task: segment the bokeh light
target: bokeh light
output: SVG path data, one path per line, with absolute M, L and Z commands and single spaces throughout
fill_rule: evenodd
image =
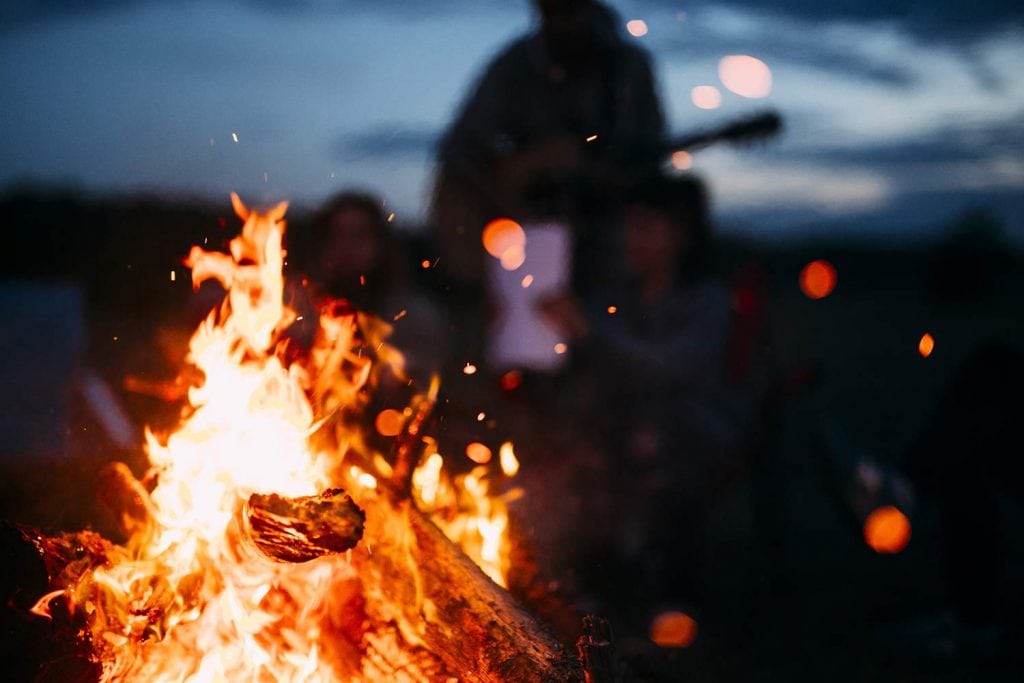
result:
M 634 19 L 627 22 L 626 27 L 628 32 L 635 37 L 642 37 L 648 33 L 648 27 L 645 21 L 638 19 Z
M 691 92 L 691 100 L 696 107 L 703 109 L 717 109 L 721 104 L 722 98 L 719 90 L 713 86 L 707 85 L 701 85 L 693 88 Z
M 515 271 L 525 263 L 526 257 L 524 246 L 512 246 L 501 255 L 500 260 L 501 267 L 508 271 Z
M 469 459 L 478 464 L 487 464 L 492 458 L 492 450 L 480 442 L 472 442 L 466 446 L 466 454 Z
M 508 218 L 497 218 L 486 225 L 482 234 L 482 242 L 486 251 L 495 258 L 501 259 L 506 252 L 512 249 L 524 250 L 526 238 L 523 228 L 515 221 Z
M 504 373 L 500 378 L 499 383 L 502 390 L 507 391 L 513 391 L 521 385 L 522 381 L 522 373 L 517 370 L 511 370 Z
M 378 433 L 387 437 L 394 437 L 401 433 L 404 423 L 404 416 L 402 412 L 394 409 L 385 409 L 378 414 L 375 421 L 375 427 Z
M 690 169 L 692 166 L 692 155 L 688 152 L 684 150 L 676 150 L 671 156 L 671 164 L 676 170 L 683 171 Z
M 918 348 L 921 357 L 926 358 L 930 356 L 934 349 L 935 343 L 933 336 L 927 332 L 920 338 Z
M 821 299 L 831 294 L 837 283 L 837 271 L 829 261 L 819 259 L 809 263 L 801 270 L 799 282 L 801 290 L 809 299 Z
M 909 543 L 911 536 L 911 525 L 909 519 L 896 507 L 889 505 L 879 507 L 870 513 L 864 524 L 864 537 L 867 544 L 876 552 L 882 554 L 893 554 L 901 552 Z
M 763 61 L 748 55 L 728 55 L 719 61 L 718 71 L 720 80 L 726 88 L 734 93 L 747 98 L 762 98 L 770 94 L 772 87 L 772 75 L 770 69 Z
M 675 611 L 666 611 L 656 616 L 652 621 L 649 634 L 651 641 L 662 647 L 671 648 L 684 648 L 690 646 L 695 640 L 697 636 L 697 623 L 693 618 L 683 612 Z

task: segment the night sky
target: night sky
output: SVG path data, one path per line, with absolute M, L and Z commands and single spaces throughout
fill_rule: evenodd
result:
M 527 0 L 441 0 L 272 3 L 266 1 L 108 2 L 8 2 L 0 12 L 0 121 L 0 189 L 29 184 L 72 186 L 105 194 L 138 190 L 226 202 L 233 189 L 254 203 L 286 198 L 310 207 L 340 188 L 356 185 L 382 193 L 406 225 L 415 225 L 424 213 L 434 143 L 492 54 L 533 25 Z M 671 130 L 683 134 L 774 106 L 786 119 L 785 136 L 757 146 L 699 152 L 693 166 L 710 179 L 724 229 L 768 239 L 834 234 L 856 238 L 910 240 L 931 236 L 967 207 L 989 207 L 1020 244 L 1024 238 L 1024 2 L 819 2 L 807 0 L 717 2 L 615 1 L 625 35 L 652 54 Z M 749 99 L 730 92 L 719 81 L 718 64 L 723 55 L 754 55 L 771 68 L 773 86 L 767 98 Z M 692 88 L 713 85 L 722 92 L 721 107 L 707 111 L 693 105 Z M 626 33 L 626 21 L 643 19 L 648 33 L 637 38 Z

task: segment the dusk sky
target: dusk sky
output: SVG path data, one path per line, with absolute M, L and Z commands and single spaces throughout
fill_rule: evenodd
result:
M 71 186 L 105 194 L 138 191 L 224 201 L 233 189 L 255 204 L 287 197 L 308 208 L 343 187 L 360 186 L 383 194 L 408 226 L 418 223 L 425 210 L 434 142 L 492 54 L 533 24 L 528 0 L 420 0 L 415 2 L 208 0 L 204 2 L 15 2 L 0 9 L 0 121 L 0 189 L 29 184 Z M 723 228 L 765 238 L 829 234 L 914 240 L 972 206 L 990 206 L 1020 244 L 1024 236 L 1024 3 L 923 1 L 820 3 L 804 0 L 723 2 L 615 1 L 625 35 L 651 52 L 671 131 L 681 133 L 712 126 L 772 106 L 787 122 L 783 137 L 751 147 L 711 150 L 694 155 L 694 168 L 710 179 Z M 719 81 L 718 60 L 727 55 L 752 55 L 769 65 L 773 87 L 766 98 L 748 99 L 731 92 Z M 723 100 L 716 110 L 695 107 L 690 91 L 701 84 L 717 87 Z M 644 20 L 648 33 L 636 38 L 626 32 L 627 20 Z

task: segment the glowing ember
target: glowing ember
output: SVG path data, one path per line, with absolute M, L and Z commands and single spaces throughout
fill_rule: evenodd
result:
M 901 552 L 909 543 L 911 536 L 911 525 L 907 517 L 897 508 L 893 506 L 882 506 L 871 512 L 864 523 L 864 537 L 867 544 L 876 552 L 882 554 L 895 554 Z

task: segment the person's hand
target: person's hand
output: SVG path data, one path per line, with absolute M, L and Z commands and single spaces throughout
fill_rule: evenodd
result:
M 589 333 L 589 326 L 579 306 L 572 296 L 562 293 L 545 296 L 539 299 L 536 305 L 538 311 L 546 321 L 569 339 L 576 341 L 586 338 Z

